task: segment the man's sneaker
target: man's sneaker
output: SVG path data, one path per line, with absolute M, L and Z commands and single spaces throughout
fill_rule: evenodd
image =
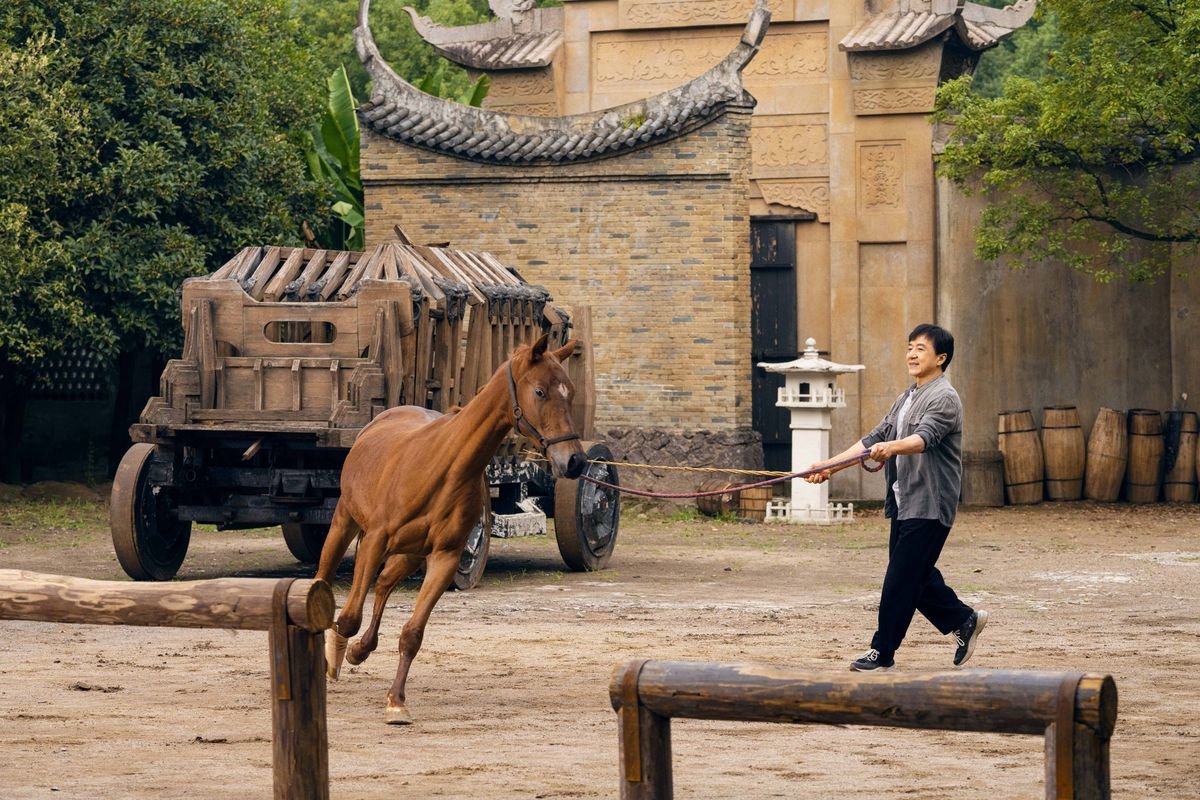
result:
M 872 671 L 886 671 L 894 668 L 894 659 L 882 660 L 881 655 L 878 650 L 872 648 L 851 664 L 850 669 L 853 671 L 865 672 Z
M 957 647 L 953 662 L 955 666 L 960 666 L 966 663 L 972 656 L 980 634 L 985 627 L 988 617 L 988 612 L 975 610 L 961 628 L 953 632 L 957 643 Z

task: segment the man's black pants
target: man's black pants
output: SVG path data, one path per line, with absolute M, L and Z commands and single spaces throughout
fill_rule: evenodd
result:
M 958 629 L 971 615 L 972 609 L 961 601 L 944 580 L 936 564 L 950 530 L 937 520 L 923 519 L 899 520 L 892 518 L 889 545 L 889 560 L 882 588 L 878 619 L 878 628 L 872 639 L 871 647 L 879 651 L 882 662 L 890 661 L 906 635 L 915 611 L 919 611 L 944 635 Z

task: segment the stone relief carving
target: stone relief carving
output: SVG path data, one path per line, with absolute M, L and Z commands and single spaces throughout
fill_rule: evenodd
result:
M 596 42 L 593 48 L 593 79 L 596 86 L 607 90 L 626 84 L 658 84 L 677 83 L 700 74 L 722 59 L 728 51 L 729 37 L 710 36 L 685 39 L 621 39 Z M 828 61 L 828 37 L 826 33 L 793 31 L 780 34 L 768 34 L 761 52 L 745 71 L 747 77 L 790 80 L 807 77 L 821 77 L 826 73 Z
M 535 116 L 559 116 L 559 111 L 556 103 L 515 103 L 511 105 L 502 104 L 498 104 L 493 108 L 512 114 L 521 114 Z
M 858 197 L 860 210 L 867 213 L 893 213 L 903 210 L 903 144 L 897 143 L 882 143 L 860 144 L 858 151 L 858 166 L 859 176 Z
M 766 126 L 756 124 L 751 133 L 752 165 L 756 168 L 776 168 L 780 167 L 825 165 L 828 161 L 828 130 L 825 124 L 816 124 L 781 126 Z
M 520 77 L 498 74 L 492 76 L 488 94 L 488 98 L 524 98 L 548 95 L 553 95 L 555 91 L 554 80 L 547 69 L 535 75 L 528 75 Z
M 862 89 L 853 91 L 855 113 L 861 115 L 912 113 L 927 113 L 933 110 L 936 87 L 916 87 L 912 88 Z
M 621 18 L 627 23 L 638 25 L 682 25 L 740 23 L 747 15 L 752 4 L 751 0 L 624 0 L 621 4 Z M 786 3 L 782 0 L 766 0 L 774 22 L 791 19 L 791 3 Z
M 820 222 L 829 222 L 830 198 L 829 182 L 825 179 L 787 179 L 783 180 L 758 180 L 757 182 L 765 203 L 782 205 L 815 213 Z
M 854 52 L 849 54 L 849 66 L 852 79 L 858 81 L 929 80 L 936 80 L 939 74 L 942 46 L 940 42 L 910 51 Z
M 826 75 L 828 67 L 828 34 L 823 32 L 794 32 L 781 35 L 775 38 L 768 36 L 768 44 L 745 72 L 747 77 L 790 78 L 821 77 Z

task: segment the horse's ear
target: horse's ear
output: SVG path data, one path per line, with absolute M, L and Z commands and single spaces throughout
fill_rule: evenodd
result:
M 549 334 L 543 334 L 533 345 L 531 350 L 530 363 L 537 363 L 547 351 L 549 340 Z
M 559 362 L 564 362 L 574 354 L 577 346 L 579 344 L 578 340 L 570 340 L 561 348 L 553 352 L 553 354 Z

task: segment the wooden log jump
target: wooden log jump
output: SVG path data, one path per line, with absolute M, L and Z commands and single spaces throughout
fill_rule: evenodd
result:
M 273 771 L 274 797 L 279 800 L 328 800 L 329 790 L 323 631 L 332 625 L 335 605 L 331 587 L 324 581 L 285 579 L 224 579 L 168 583 L 136 583 L 92 580 L 14 570 L 0 570 L 0 619 L 65 623 L 254 630 L 269 631 L 273 709 Z
M 1116 723 L 1117 695 L 1115 683 L 1109 675 L 1031 671 L 966 670 L 950 672 L 873 675 L 790 672 L 759 665 L 636 660 L 615 667 L 610 684 L 610 698 L 618 716 L 622 800 L 668 800 L 673 797 L 670 736 L 671 718 L 767 722 L 859 725 L 1045 735 L 1046 800 L 1106 800 L 1110 799 L 1109 744 Z

